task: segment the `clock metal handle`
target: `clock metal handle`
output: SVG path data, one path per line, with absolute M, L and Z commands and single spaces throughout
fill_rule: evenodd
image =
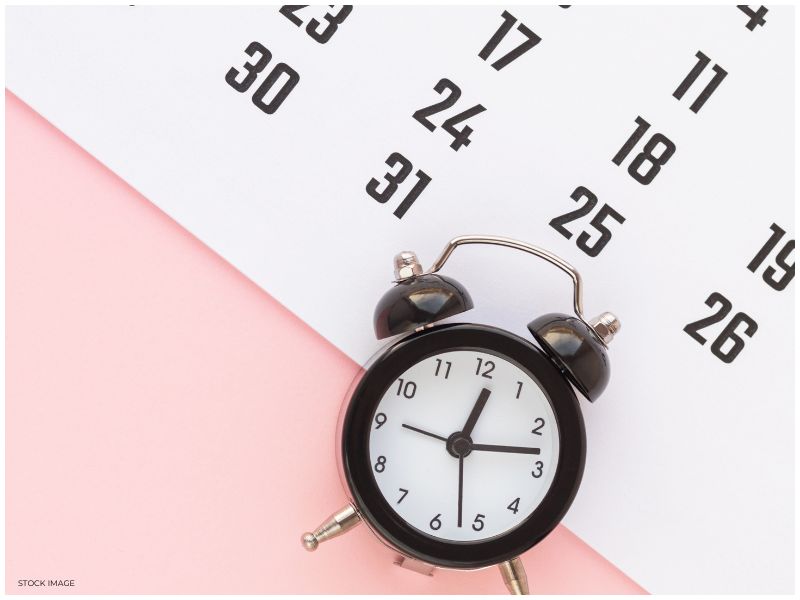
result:
M 496 236 L 465 235 L 453 238 L 448 243 L 441 254 L 426 273 L 430 274 L 435 273 L 441 269 L 454 251 L 459 246 L 469 244 L 481 244 L 502 246 L 520 250 L 539 257 L 554 265 L 569 275 L 573 283 L 574 289 L 573 300 L 575 315 L 591 328 L 591 324 L 586 321 L 583 314 L 583 289 L 581 276 L 573 266 L 556 255 L 548 251 L 528 243 L 504 237 Z

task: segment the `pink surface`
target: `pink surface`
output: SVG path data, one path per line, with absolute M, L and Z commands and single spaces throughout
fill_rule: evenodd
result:
M 6 94 L 7 361 L 6 366 L 6 591 L 12 593 L 29 591 L 63 593 L 69 588 L 18 588 L 17 579 L 75 579 L 77 593 L 502 593 L 504 589 L 496 569 L 467 573 L 440 572 L 432 579 L 395 567 L 364 526 L 308 555 L 298 538 L 344 501 L 334 462 L 333 441 L 340 400 L 358 366 L 12 95 Z M 523 557 L 535 593 L 635 593 L 644 591 L 563 527 Z

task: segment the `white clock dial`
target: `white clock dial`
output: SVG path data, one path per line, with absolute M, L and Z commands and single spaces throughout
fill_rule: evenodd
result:
M 559 435 L 555 416 L 549 400 L 534 378 L 509 359 L 488 351 L 454 350 L 430 356 L 410 367 L 386 390 L 373 416 L 369 444 L 369 453 L 374 477 L 386 501 L 405 522 L 426 535 L 451 541 L 474 541 L 487 539 L 509 531 L 526 520 L 542 501 L 554 478 L 559 454 Z

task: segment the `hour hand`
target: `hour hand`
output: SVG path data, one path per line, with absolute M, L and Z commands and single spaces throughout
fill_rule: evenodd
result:
M 540 453 L 540 448 L 530 447 L 511 446 L 486 444 L 477 444 L 473 443 L 471 447 L 472 451 L 483 451 L 500 452 L 539 455 Z
M 443 441 L 447 442 L 447 438 L 415 427 L 407 424 L 402 424 L 402 427 L 433 438 Z

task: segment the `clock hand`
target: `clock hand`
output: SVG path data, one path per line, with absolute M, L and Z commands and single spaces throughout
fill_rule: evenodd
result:
M 464 458 L 463 454 L 459 456 L 459 469 L 458 492 L 458 511 L 457 526 L 462 528 L 462 518 L 463 496 L 463 480 Z
M 461 432 L 464 436 L 469 437 L 482 411 L 483 410 L 491 392 L 488 388 L 483 388 L 480 393 L 478 398 Z
M 406 424 L 402 424 L 402 427 L 419 433 L 428 436 L 447 442 L 447 438 L 423 430 Z
M 527 454 L 540 455 L 540 448 L 513 446 L 498 445 L 484 444 L 473 444 L 471 446 L 471 450 L 478 450 L 496 452 Z

